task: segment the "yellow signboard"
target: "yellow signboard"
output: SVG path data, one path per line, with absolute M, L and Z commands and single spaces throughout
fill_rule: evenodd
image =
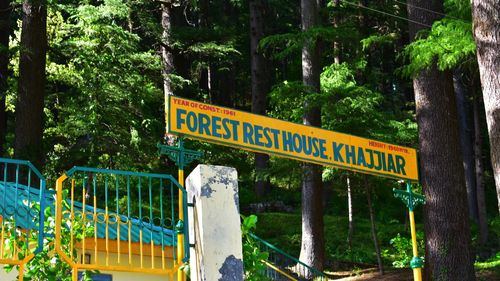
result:
M 414 181 L 418 181 L 418 171 L 416 150 L 414 149 L 345 134 L 289 122 L 263 116 L 193 101 L 169 95 L 168 103 L 167 124 L 167 133 L 186 136 L 193 138 L 263 153 L 272 154 L 303 161 L 366 173 Z

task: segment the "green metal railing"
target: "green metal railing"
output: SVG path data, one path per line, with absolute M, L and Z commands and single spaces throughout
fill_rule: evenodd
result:
M 294 280 L 298 281 L 315 280 L 329 280 L 324 273 L 304 263 L 280 249 L 252 233 L 249 233 L 250 237 L 256 240 L 258 243 L 260 250 L 270 253 L 267 261 L 263 261 L 267 267 L 265 275 L 273 280 Z

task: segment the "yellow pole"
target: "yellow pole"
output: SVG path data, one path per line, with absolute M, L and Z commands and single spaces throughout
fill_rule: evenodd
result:
M 19 267 L 19 272 L 18 281 L 23 281 L 24 279 L 24 263 L 21 263 Z
M 414 216 L 414 212 L 410 210 L 409 212 L 410 222 L 411 233 L 412 241 L 413 257 L 418 257 L 418 250 L 416 233 L 416 229 Z M 418 268 L 413 268 L 414 280 L 415 281 L 422 281 L 422 275 L 421 268 L 417 267 Z
M 179 232 L 177 236 L 177 260 L 179 265 L 182 264 L 182 260 L 184 256 L 184 237 L 182 232 Z M 178 194 L 179 216 L 179 220 L 184 221 L 183 202 L 183 194 L 181 189 L 180 188 Z M 184 170 L 179 168 L 178 173 L 178 179 L 180 186 L 184 187 Z M 180 281 L 185 281 L 186 277 L 181 267 L 179 267 L 177 276 L 177 280 Z

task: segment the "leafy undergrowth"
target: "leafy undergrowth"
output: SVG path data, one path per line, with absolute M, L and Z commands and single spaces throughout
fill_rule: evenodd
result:
M 355 267 L 366 268 L 376 264 L 376 258 L 373 244 L 371 236 L 371 229 L 369 220 L 356 218 L 352 245 L 352 249 L 349 249 L 346 241 L 348 229 L 348 223 L 347 218 L 338 216 L 332 216 L 326 215 L 324 218 L 326 255 L 333 270 L 351 269 Z M 258 215 L 259 219 L 256 232 L 261 237 L 281 248 L 293 256 L 298 257 L 300 252 L 301 238 L 301 218 L 300 214 L 280 213 L 263 213 Z M 409 237 L 408 230 L 405 230 L 405 225 L 396 221 L 392 221 L 387 223 L 377 223 L 378 235 L 382 251 L 386 251 L 384 263 L 391 266 L 397 256 L 396 253 L 390 254 L 396 251 L 391 242 L 394 238 L 398 237 L 398 233 L 403 237 Z M 421 229 L 421 225 L 416 227 Z
M 491 258 L 484 262 L 476 262 L 475 265 L 476 271 L 478 276 L 478 280 L 500 280 L 500 252 L 499 252 L 495 255 L 496 256 Z M 489 279 L 490 276 L 496 278 L 494 279 Z
M 346 217 L 325 215 L 324 219 L 325 229 L 325 241 L 327 262 L 325 271 L 330 272 L 334 279 L 344 278 L 357 275 L 367 279 L 345 279 L 349 280 L 395 280 L 404 281 L 408 274 L 408 280 L 413 280 L 411 270 L 407 269 L 396 270 L 391 267 L 395 266 L 408 267 L 408 263 L 411 258 L 411 244 L 408 240 L 410 236 L 408 226 L 395 220 L 387 222 L 377 222 L 378 237 L 383 257 L 384 266 L 389 272 L 385 277 L 377 277 L 376 269 L 376 258 L 371 235 L 370 223 L 368 219 L 354 218 L 355 225 L 352 249 L 348 249 L 347 242 L 348 222 Z M 259 236 L 287 252 L 293 256 L 298 257 L 300 252 L 301 238 L 301 213 L 260 213 L 256 231 Z M 475 263 L 478 280 L 500 280 L 500 252 L 497 255 L 483 262 Z M 422 256 L 424 252 L 422 241 L 420 241 L 419 252 Z M 497 232 L 493 223 L 490 229 L 492 234 Z M 417 230 L 423 230 L 422 225 L 417 225 Z

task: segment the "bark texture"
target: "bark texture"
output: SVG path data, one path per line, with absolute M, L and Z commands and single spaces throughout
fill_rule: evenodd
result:
M 22 159 L 27 159 L 31 161 L 40 169 L 43 162 L 42 138 L 43 134 L 43 118 L 44 96 L 46 79 L 45 74 L 47 42 L 46 26 L 47 12 L 46 2 L 43 0 L 25 0 L 22 7 L 23 11 L 19 68 L 18 96 L 16 104 L 15 139 L 15 158 Z
M 490 154 L 496 187 L 499 213 L 500 211 L 500 78 L 499 74 L 500 68 L 500 1 L 496 0 L 472 0 L 473 26 L 474 35 L 477 48 L 477 58 L 479 66 L 484 103 L 490 143 Z
M 470 218 L 474 220 L 477 224 L 478 220 L 478 213 L 475 178 L 474 154 L 472 140 L 472 133 L 471 124 L 469 116 L 469 111 L 467 107 L 467 89 L 463 81 L 463 74 L 461 70 L 457 69 L 453 73 L 453 77 L 454 89 L 456 97 L 459 126 L 460 141 L 462 152 L 466 187 Z
M 485 245 L 487 241 L 488 237 L 488 224 L 487 217 L 485 196 L 484 187 L 484 176 L 483 157 L 482 153 L 483 149 L 482 141 L 481 128 L 480 111 L 479 109 L 481 105 L 480 98 L 479 94 L 474 95 L 473 106 L 474 128 L 474 150 L 475 168 L 476 188 L 478 211 L 479 237 L 479 245 Z
M 475 280 L 475 276 L 473 264 L 473 256 L 470 245 L 471 241 L 468 216 L 467 199 L 459 138 L 456 103 L 451 72 L 440 72 L 434 63 L 429 69 L 418 74 L 413 81 L 416 104 L 417 121 L 419 127 L 420 165 L 421 181 L 426 198 L 426 204 L 424 208 L 426 245 L 424 280 L 463 281 Z M 408 4 L 408 16 L 410 20 L 422 23 L 430 26 L 437 19 L 437 15 L 421 9 L 412 8 L 419 7 L 443 13 L 443 2 L 430 0 L 410 0 Z M 417 32 L 425 27 L 410 21 L 410 36 L 413 40 Z
M 164 92 L 166 98 L 169 95 L 173 95 L 173 93 L 169 77 L 169 75 L 173 73 L 174 68 L 173 55 L 171 51 L 171 46 L 172 13 L 172 8 L 170 4 L 164 2 L 162 5 L 161 22 L 163 30 L 162 35 L 161 54 L 163 66 L 162 68 Z
M 174 68 L 174 61 L 171 46 L 172 12 L 172 7 L 171 3 L 162 2 L 161 7 L 162 12 L 161 13 L 162 39 L 160 51 L 161 51 L 162 66 L 163 86 L 164 90 L 165 110 L 165 117 L 168 110 L 168 104 L 167 100 L 169 95 L 174 95 L 171 84 L 170 78 L 170 74 L 173 74 Z M 172 135 L 165 135 L 165 139 L 167 144 L 171 145 L 175 144 L 176 138 Z M 167 125 L 167 120 L 165 120 L 165 121 Z
M 384 269 L 381 254 L 378 238 L 377 234 L 377 230 L 375 220 L 375 216 L 373 208 L 372 200 L 371 195 L 372 197 L 372 188 L 369 184 L 368 179 L 366 175 L 364 175 L 364 182 L 366 191 L 368 208 L 370 218 L 371 228 L 372 239 L 374 244 L 374 248 L 376 253 L 377 260 L 379 272 L 382 276 L 384 273 Z
M 350 180 L 349 176 L 347 176 L 346 181 L 347 189 L 348 209 L 348 232 L 347 241 L 349 250 L 352 250 L 352 242 L 354 231 L 353 213 L 352 194 Z
M 7 115 L 5 109 L 5 100 L 7 88 L 7 82 L 9 71 L 8 67 L 9 61 L 9 37 L 11 29 L 10 28 L 10 14 L 11 9 L 9 0 L 0 0 L 0 156 L 3 156 L 4 152 L 3 147 L 5 142 L 7 119 Z
M 252 112 L 256 114 L 266 115 L 266 111 L 267 103 L 266 99 L 269 88 L 267 63 L 265 58 L 258 48 L 260 40 L 264 35 L 264 22 L 265 6 L 262 0 L 249 0 L 250 10 L 250 27 L 251 59 L 251 80 L 252 102 Z M 269 181 L 263 176 L 268 167 L 269 155 L 261 153 L 255 153 L 255 170 L 256 172 L 255 189 L 257 197 L 261 197 L 265 195 L 269 188 Z
M 301 245 L 300 260 L 320 270 L 323 270 L 324 260 L 324 227 L 322 205 L 322 189 L 321 166 L 313 164 L 305 163 L 303 167 L 302 202 L 302 238 Z M 303 84 L 312 92 L 319 92 L 320 88 L 320 57 L 318 45 L 311 41 L 306 42 L 302 50 L 302 70 Z M 301 0 L 301 16 L 302 30 L 305 31 L 317 25 L 319 17 L 318 8 L 318 2 L 309 0 Z M 307 125 L 320 127 L 321 123 L 320 109 L 311 105 L 311 104 L 305 101 L 303 123 Z

